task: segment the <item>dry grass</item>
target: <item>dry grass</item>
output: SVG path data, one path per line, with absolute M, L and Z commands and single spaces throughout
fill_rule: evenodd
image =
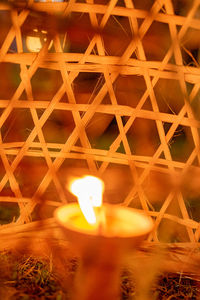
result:
M 22 255 L 15 255 L 11 252 L 4 251 L 0 253 L 1 274 L 0 277 L 0 293 L 1 299 L 8 300 L 35 300 L 39 299 L 54 300 L 70 300 L 70 296 L 72 293 L 72 285 L 68 285 L 67 290 L 62 288 L 62 285 L 53 267 L 53 270 L 50 262 L 41 258 L 37 258 L 32 256 Z M 180 299 L 195 300 L 200 298 L 200 280 L 198 277 L 188 273 L 172 272 L 163 272 L 161 273 L 157 273 L 153 283 L 148 294 L 154 300 Z M 121 274 L 121 300 L 129 300 L 144 299 L 139 296 L 135 276 L 133 270 L 128 269 L 124 269 Z M 67 276 L 74 278 L 78 266 L 78 262 L 77 258 L 73 258 L 68 261 L 68 267 L 66 270 Z M 143 273 L 143 280 L 145 280 L 145 276 Z
M 1 297 L 7 290 L 7 295 L 4 299 L 28 300 L 31 299 L 45 299 L 49 300 L 52 299 L 59 300 L 64 299 L 62 291 L 58 280 L 55 275 L 50 269 L 50 265 L 47 261 L 35 257 L 19 256 L 14 255 L 11 253 L 5 252 L 0 254 L 1 272 L 2 272 L 1 279 L 0 291 Z

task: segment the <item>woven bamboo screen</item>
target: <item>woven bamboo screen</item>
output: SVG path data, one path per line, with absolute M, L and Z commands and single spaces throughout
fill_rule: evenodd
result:
M 0 143 L 0 208 L 1 228 L 28 223 L 39 219 L 52 217 L 53 210 L 63 203 L 74 200 L 67 190 L 66 185 L 71 176 L 81 176 L 88 173 L 102 177 L 105 182 L 105 201 L 133 207 L 143 210 L 155 220 L 155 229 L 148 241 L 195 242 L 199 241 L 200 201 L 199 183 L 200 183 L 199 122 L 200 54 L 200 1 L 150 0 L 143 1 L 137 0 L 69 0 L 69 2 L 10 1 L 0 3 L 0 21 L 1 25 L 0 42 Z M 37 37 L 37 49 L 32 49 L 28 42 Z

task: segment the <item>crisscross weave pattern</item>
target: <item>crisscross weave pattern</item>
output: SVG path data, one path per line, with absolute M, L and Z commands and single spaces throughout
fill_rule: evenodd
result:
M 198 203 L 200 195 L 198 191 L 198 181 L 200 169 L 198 103 L 200 80 L 199 56 L 200 12 L 200 1 L 183 1 L 182 6 L 178 1 L 166 0 L 150 1 L 114 0 L 106 1 L 84 0 L 70 0 L 66 2 L 38 2 L 28 1 L 27 6 L 23 8 L 23 3 L 16 8 L 11 5 L 15 2 L 0 3 L 1 24 L 2 28 L 0 43 L 0 126 L 1 130 L 0 165 L 0 203 L 2 210 L 6 207 L 10 213 L 9 220 L 1 223 L 15 222 L 21 224 L 37 219 L 38 201 L 45 204 L 44 213 L 46 217 L 52 216 L 52 212 L 56 206 L 69 201 L 66 183 L 68 177 L 88 173 L 105 178 L 107 192 L 105 196 L 107 201 L 113 202 L 142 209 L 155 220 L 155 229 L 148 241 L 162 241 L 170 234 L 170 241 L 198 242 L 200 232 L 198 212 Z M 37 36 L 41 46 L 36 52 L 28 47 L 27 35 L 33 38 Z

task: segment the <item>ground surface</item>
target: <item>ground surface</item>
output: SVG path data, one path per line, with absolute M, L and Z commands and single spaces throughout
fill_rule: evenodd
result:
M 65 289 L 63 289 L 63 284 L 50 262 L 44 259 L 40 259 L 32 256 L 20 255 L 17 256 L 10 252 L 5 251 L 0 253 L 0 299 L 9 300 L 34 300 L 39 299 L 70 300 L 70 297 L 72 285 L 65 285 Z M 165 273 L 157 276 L 157 279 L 151 289 L 152 299 L 168 299 L 172 300 L 179 299 L 192 299 L 190 300 L 200 299 L 200 286 L 199 281 L 185 274 L 175 273 Z M 121 294 L 123 300 L 132 300 L 137 299 L 136 288 L 136 284 L 130 271 L 124 270 L 121 276 Z M 78 264 L 77 259 L 74 258 L 69 261 L 68 276 L 72 281 L 76 272 Z

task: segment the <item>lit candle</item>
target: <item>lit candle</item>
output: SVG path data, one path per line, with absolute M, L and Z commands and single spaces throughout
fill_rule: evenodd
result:
M 58 208 L 55 212 L 56 219 L 64 231 L 66 236 L 79 251 L 82 259 L 82 263 L 80 268 L 77 287 L 74 293 L 74 300 L 118 300 L 120 297 L 119 287 L 120 285 L 119 281 L 120 265 L 122 256 L 129 250 L 137 247 L 153 228 L 153 224 L 151 218 L 133 209 L 115 205 L 107 204 L 102 205 L 102 196 L 104 185 L 100 179 L 90 176 L 86 176 L 71 183 L 71 192 L 77 196 L 79 204 L 75 203 L 69 204 Z

